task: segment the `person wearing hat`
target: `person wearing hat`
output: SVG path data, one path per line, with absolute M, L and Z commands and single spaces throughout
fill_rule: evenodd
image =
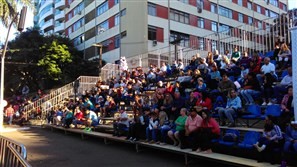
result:
M 197 138 L 197 137 L 199 134 L 199 129 L 201 126 L 202 120 L 203 120 L 201 116 L 198 115 L 195 108 L 191 108 L 190 111 L 190 115 L 187 117 L 185 125 L 185 130 L 181 130 L 180 133 L 180 148 L 183 149 L 188 148 L 188 147 L 192 148 L 193 144 L 193 139 Z

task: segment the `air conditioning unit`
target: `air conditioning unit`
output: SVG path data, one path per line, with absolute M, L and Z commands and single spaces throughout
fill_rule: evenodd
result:
M 157 44 L 157 40 L 153 40 L 153 46 L 156 46 Z
M 81 11 L 79 11 L 78 14 L 81 15 Z
M 202 13 L 202 6 L 199 4 L 197 4 L 197 11 L 198 13 Z

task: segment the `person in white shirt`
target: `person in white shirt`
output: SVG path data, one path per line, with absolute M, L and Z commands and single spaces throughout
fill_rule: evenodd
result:
M 123 134 L 123 130 L 124 132 L 126 128 L 129 127 L 129 122 L 127 112 L 122 109 L 119 110 L 120 115 L 117 119 L 116 117 L 116 123 L 115 121 L 113 125 L 114 131 L 114 132 L 113 136 L 117 136 L 119 137 Z
M 287 72 L 288 70 L 288 74 L 285 76 L 283 78 L 280 83 L 281 84 L 279 84 L 275 86 L 274 86 L 273 90 L 274 94 L 274 97 L 277 98 L 278 103 L 279 102 L 281 102 L 282 96 L 286 94 L 287 90 L 287 87 L 292 85 L 292 67 L 288 67 Z
M 165 63 L 166 62 L 163 62 L 161 68 L 160 69 L 161 71 L 166 73 L 167 71 L 167 67 Z
M 270 64 L 270 59 L 269 57 L 265 57 L 264 61 L 264 65 L 261 68 L 261 74 L 257 74 L 257 78 L 261 86 L 263 85 L 263 81 L 265 74 L 269 73 L 273 74 L 271 75 L 274 76 L 277 81 L 277 77 L 275 73 L 275 65 L 271 63 Z

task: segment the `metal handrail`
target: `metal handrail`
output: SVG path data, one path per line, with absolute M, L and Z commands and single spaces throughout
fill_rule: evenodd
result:
M 17 165 L 8 165 L 12 162 L 16 163 L 16 159 L 18 161 L 22 161 L 21 164 L 25 164 L 22 166 L 30 166 L 27 161 L 26 163 L 27 156 L 27 152 L 25 146 L 22 144 L 5 137 L 0 135 L 0 167 L 14 166 L 15 167 Z M 18 166 L 20 166 L 19 164 Z

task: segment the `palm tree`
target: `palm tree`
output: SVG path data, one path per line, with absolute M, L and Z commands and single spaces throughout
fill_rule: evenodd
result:
M 0 0 L 0 20 L 4 26 L 4 27 L 8 28 L 9 24 L 15 17 L 18 11 L 17 10 L 17 6 L 19 5 L 23 6 L 27 6 L 32 9 L 33 9 L 33 0 Z

